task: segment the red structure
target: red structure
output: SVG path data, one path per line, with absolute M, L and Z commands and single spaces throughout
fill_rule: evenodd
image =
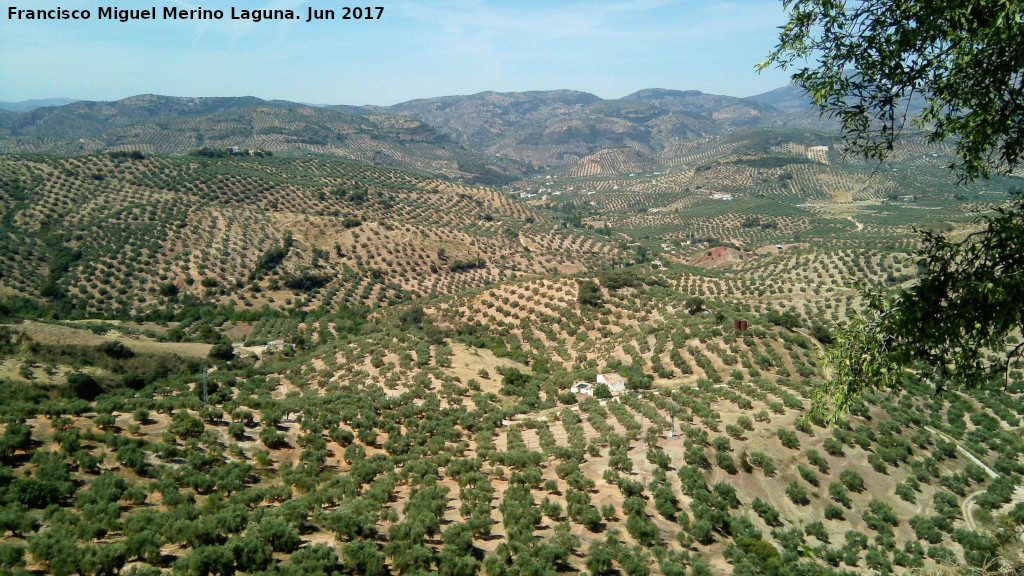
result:
M 748 328 L 748 322 L 745 320 L 734 320 L 734 329 L 741 331 L 746 331 Z

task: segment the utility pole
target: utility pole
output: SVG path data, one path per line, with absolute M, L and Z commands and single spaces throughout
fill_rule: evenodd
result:
M 208 367 L 204 365 L 203 372 L 203 401 L 204 405 L 208 404 L 208 390 L 207 381 Z

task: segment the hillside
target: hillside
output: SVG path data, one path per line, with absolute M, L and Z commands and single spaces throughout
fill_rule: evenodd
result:
M 255 98 L 188 98 L 142 95 L 114 102 L 78 102 L 15 113 L 0 112 L 0 153 L 37 153 L 71 155 L 135 149 L 147 154 L 176 155 L 201 147 L 259 149 L 281 155 L 339 157 L 433 174 L 480 184 L 501 186 L 530 174 L 528 167 L 536 169 L 566 166 L 606 150 L 631 149 L 645 162 L 656 163 L 675 156 L 680 148 L 710 138 L 722 138 L 739 131 L 789 126 L 828 130 L 827 123 L 792 108 L 784 98 L 745 99 L 688 91 L 647 89 L 616 100 L 604 100 L 592 94 L 568 90 L 514 93 L 485 92 L 467 96 L 450 96 L 415 100 L 387 107 L 311 106 L 282 101 L 266 101 Z M 773 108 L 769 102 L 778 103 L 784 110 Z
M 720 240 L 750 250 L 807 237 L 826 239 L 856 231 L 855 237 L 905 235 L 911 227 L 971 219 L 970 211 L 979 203 L 999 202 L 1023 184 L 1019 177 L 999 177 L 965 186 L 958 185 L 948 171 L 952 151 L 950 147 L 931 145 L 923 134 L 908 134 L 898 141 L 890 159 L 881 165 L 842 155 L 840 139 L 826 132 L 785 128 L 740 131 L 724 136 L 687 142 L 651 158 L 625 148 L 603 150 L 546 175 L 520 180 L 509 188 L 532 204 L 579 218 L 588 225 L 643 241 L 657 255 L 671 242 Z
M 714 119 L 729 127 L 737 127 L 766 125 L 779 120 L 779 110 L 773 106 L 734 97 L 702 93 L 695 90 L 685 91 L 661 89 L 645 89 L 623 97 L 622 100 L 643 102 L 660 107 Z
M 595 576 L 996 575 L 1024 564 L 1024 434 L 1024 366 L 1010 365 L 1006 380 L 959 393 L 908 380 L 904 391 L 865 394 L 834 426 L 809 413 L 825 373 L 821 357 L 837 326 L 862 307 L 861 285 L 887 292 L 916 281 L 920 229 L 962 235 L 1024 183 L 1014 176 L 957 186 L 946 169 L 952 149 L 907 132 L 883 166 L 843 157 L 836 135 L 758 103 L 692 92 L 644 90 L 617 101 L 577 92 L 487 94 L 416 101 L 391 109 L 314 108 L 282 102 L 146 98 L 15 115 L 26 134 L 0 141 L 53 145 L 52 154 L 0 154 L 0 575 L 165 574 L 548 576 L 586 572 Z M 520 161 L 553 167 L 541 174 L 517 172 Z M 234 146 L 276 151 L 273 156 L 225 152 Z M 102 137 L 63 138 L 47 132 L 72 129 Z M 411 170 L 319 156 L 350 155 Z M 501 189 L 471 184 L 473 178 L 505 183 Z M 74 146 L 107 151 L 80 155 Z
M 697 305 L 691 287 L 677 289 L 680 268 L 657 273 L 643 269 L 627 273 L 522 279 L 428 303 L 398 306 L 357 322 L 330 312 L 298 318 L 265 317 L 249 328 L 263 340 L 279 337 L 298 346 L 293 357 L 259 348 L 265 359 L 216 360 L 217 369 L 202 378 L 198 363 L 150 341 L 154 329 L 93 321 L 73 345 L 66 326 L 63 347 L 48 342 L 38 324 L 4 328 L 4 351 L 26 359 L 29 378 L 15 377 L 11 397 L 19 412 L 0 406 L 6 419 L 1 461 L 18 475 L 0 488 L 25 521 L 10 528 L 3 545 L 31 549 L 31 568 L 55 572 L 81 565 L 107 548 L 106 566 L 205 571 L 290 570 L 297 574 L 346 568 L 362 573 L 540 571 L 547 573 L 654 574 L 785 574 L 782 564 L 813 575 L 931 572 L 961 557 L 976 567 L 992 560 L 998 545 L 986 533 L 995 513 L 1012 510 L 1014 477 L 1021 472 L 1021 385 L 964 396 L 914 389 L 912 395 L 868 396 L 838 428 L 800 420 L 817 377 L 818 341 L 770 316 L 741 308 L 750 295 L 731 292 Z M 572 394 L 569 386 L 613 370 L 629 376 L 629 389 L 612 401 Z M 226 333 L 246 324 L 211 315 L 196 322 Z M 160 379 L 149 366 L 174 366 L 176 378 Z M 580 297 L 587 282 L 595 282 L 597 299 Z M 47 519 L 43 507 L 61 506 L 65 514 Z M 736 318 L 749 320 L 749 331 L 734 330 Z
M 142 95 L 114 102 L 98 102 L 82 101 L 60 106 L 32 110 L 18 115 L 15 120 L 7 123 L 4 127 L 11 135 L 36 136 L 56 136 L 64 138 L 82 138 L 96 135 L 115 128 L 159 120 L 185 116 L 197 116 L 240 109 L 254 105 L 263 101 L 255 97 L 232 98 L 181 98 L 151 95 Z
M 544 167 L 565 165 L 605 148 L 630 147 L 645 155 L 656 155 L 678 142 L 720 134 L 732 128 L 775 124 L 778 116 L 768 107 L 731 97 L 710 95 L 693 91 L 643 90 L 619 100 L 603 100 L 591 94 L 569 91 L 510 93 L 485 92 L 481 94 L 416 100 L 388 107 L 389 112 L 412 116 L 439 128 L 460 142 L 472 147 Z
M 184 98 L 144 95 L 113 102 L 78 102 L 58 107 L 42 108 L 19 114 L 0 114 L 0 153 L 40 153 L 62 155 L 77 155 L 120 150 L 138 150 L 146 154 L 179 155 L 201 147 L 259 149 L 287 156 L 338 157 L 491 184 L 503 184 L 511 177 L 523 175 L 522 167 L 512 161 L 474 152 L 456 144 L 440 132 L 419 121 L 350 107 L 312 107 L 283 101 L 265 101 L 255 98 Z
M 743 99 L 747 102 L 773 108 L 786 114 L 788 124 L 796 126 L 805 126 L 837 132 L 839 128 L 838 121 L 820 117 L 820 112 L 813 104 L 811 97 L 803 93 L 803 89 L 795 85 L 789 85 Z M 905 110 L 910 117 L 918 116 L 924 109 L 926 102 L 920 94 L 915 94 L 909 103 L 905 102 L 897 108 Z
M 607 265 L 619 251 L 591 235 L 562 230 L 549 217 L 496 192 L 389 169 L 334 160 L 182 157 L 134 160 L 105 156 L 68 158 L 2 156 L 0 160 L 3 217 L 2 286 L 28 298 L 56 301 L 69 314 L 125 314 L 161 309 L 188 295 L 212 304 L 233 304 L 248 309 L 347 305 L 370 306 L 468 289 L 524 274 L 551 274 Z
M 703 143 L 753 131 L 797 129 L 818 132 L 834 132 L 835 123 L 806 112 L 806 100 L 795 87 L 785 87 L 746 99 L 677 90 L 645 89 L 619 99 L 605 100 L 592 94 L 568 90 L 509 93 L 489 92 L 415 100 L 387 107 L 312 106 L 282 101 L 266 101 L 255 98 L 188 98 L 142 95 L 114 102 L 76 102 L 17 113 L 0 111 L 0 153 L 76 155 L 122 150 L 138 150 L 146 154 L 179 155 L 201 147 L 259 149 L 287 156 L 337 157 L 433 174 L 476 184 L 501 186 L 530 175 L 531 170 L 567 167 L 609 150 L 633 150 L 640 166 L 665 167 Z
M 565 119 L 579 116 L 587 106 L 602 100 L 593 94 L 567 90 L 543 92 L 507 93 L 485 92 L 469 96 L 449 96 L 415 100 L 386 107 L 389 112 L 414 116 L 449 133 L 456 139 L 476 147 L 486 147 L 506 133 L 519 131 L 533 124 L 544 124 L 553 119 Z
M 817 112 L 813 109 L 813 103 L 809 97 L 803 94 L 802 89 L 794 85 L 788 85 L 770 91 L 745 98 L 745 100 L 759 104 L 769 106 L 781 111 L 794 114 L 811 112 L 812 114 Z

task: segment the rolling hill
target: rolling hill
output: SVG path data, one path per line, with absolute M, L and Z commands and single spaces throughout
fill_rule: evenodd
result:
M 770 105 L 739 98 L 704 93 L 694 90 L 685 91 L 661 89 L 645 89 L 623 97 L 622 100 L 642 102 L 667 109 L 679 111 L 715 120 L 722 123 L 726 127 L 739 128 L 739 127 L 771 125 L 779 120 L 779 110 Z
M 405 117 L 376 113 L 353 107 L 314 107 L 279 101 L 265 101 L 255 98 L 184 98 L 144 95 L 113 102 L 78 102 L 63 106 L 37 109 L 25 113 L 0 115 L 0 152 L 75 155 L 121 150 L 138 150 L 147 154 L 169 155 L 182 154 L 201 147 L 260 149 L 287 156 L 338 157 L 491 184 L 500 184 L 523 174 L 523 168 L 513 161 L 475 152 L 456 144 L 443 134 L 421 122 Z
M 193 156 L 134 160 L 106 156 L 21 158 L 0 155 L 3 219 L 2 287 L 26 297 L 53 300 L 71 315 L 139 313 L 175 304 L 184 296 L 254 309 L 262 307 L 372 306 L 460 291 L 520 275 L 571 272 L 606 265 L 620 256 L 617 249 L 593 235 L 563 229 L 553 219 L 498 192 L 385 168 L 335 160 L 232 157 L 222 159 Z
M 652 88 L 615 101 L 571 91 L 445 97 L 380 108 L 322 107 L 248 99 L 172 99 L 150 96 L 0 115 L 0 147 L 43 153 L 0 155 L 0 573 L 109 574 L 451 575 L 748 576 L 995 573 L 1024 563 L 1019 531 L 1024 521 L 1024 366 L 1011 366 L 1007 380 L 960 393 L 912 381 L 892 394 L 867 393 L 834 425 L 809 413 L 827 369 L 820 360 L 836 326 L 862 307 L 861 284 L 885 292 L 915 281 L 920 228 L 961 234 L 1020 187 L 1020 178 L 998 178 L 956 187 L 947 170 L 950 148 L 906 133 L 884 166 L 842 157 L 835 134 L 784 112 L 797 107 L 790 90 L 757 101 Z M 226 152 L 230 146 L 275 151 L 273 156 Z M 535 175 L 524 164 L 551 167 Z

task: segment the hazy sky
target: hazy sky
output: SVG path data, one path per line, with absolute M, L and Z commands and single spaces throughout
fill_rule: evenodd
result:
M 788 75 L 776 70 L 757 75 L 753 67 L 766 56 L 785 17 L 780 0 L 743 0 L 731 2 L 649 0 L 608 2 L 460 1 L 363 0 L 359 5 L 384 6 L 383 19 L 304 23 L 307 8 L 333 8 L 340 17 L 340 1 L 253 0 L 189 2 L 169 0 L 122 0 L 121 8 L 180 6 L 224 9 L 224 21 L 98 21 L 96 0 L 7 0 L 0 15 L 0 101 L 53 97 L 112 100 L 143 93 L 183 96 L 251 96 L 316 103 L 345 104 L 390 104 L 416 98 L 477 92 L 576 89 L 615 99 L 643 88 L 691 89 L 745 97 L 787 84 Z M 11 5 L 21 8 L 91 8 L 91 21 L 18 21 L 7 18 Z M 231 8 L 292 8 L 302 15 L 302 21 L 266 21 L 257 23 L 229 20 Z

